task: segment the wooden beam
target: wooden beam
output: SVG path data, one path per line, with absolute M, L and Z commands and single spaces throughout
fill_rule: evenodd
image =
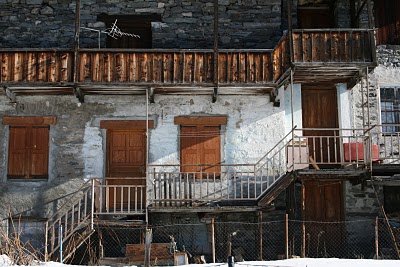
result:
M 146 120 L 101 120 L 100 123 L 100 128 L 103 129 L 146 129 Z M 154 127 L 154 120 L 148 120 L 149 129 L 153 129 Z
M 7 116 L 2 118 L 2 124 L 4 125 L 17 126 L 22 126 L 33 125 L 40 126 L 56 124 L 57 118 L 56 120 L 56 116 L 9 116 L 11 117 Z
M 196 117 L 192 116 L 179 116 L 174 118 L 174 124 L 181 125 L 226 125 L 227 121 L 227 117 L 225 116 L 200 116 Z

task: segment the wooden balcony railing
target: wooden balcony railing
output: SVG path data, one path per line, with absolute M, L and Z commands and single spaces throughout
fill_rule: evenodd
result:
M 371 34 L 373 37 L 373 31 L 369 30 L 355 29 L 323 29 L 319 30 L 293 30 L 293 59 L 294 63 L 356 63 L 373 62 L 373 53 L 375 53 L 373 44 L 371 41 Z
M 164 85 L 193 85 L 200 86 L 204 85 L 209 86 L 215 84 L 214 75 L 214 55 L 212 50 L 174 50 L 162 49 L 140 50 L 124 50 L 99 49 L 95 50 L 81 50 L 79 54 L 79 69 L 78 82 L 83 82 L 94 83 L 99 82 L 126 83 Z M 222 85 L 227 85 L 248 83 L 260 84 L 272 82 L 272 75 L 271 50 L 220 50 L 218 61 L 219 66 L 218 77 L 218 82 Z
M 56 83 L 73 82 L 73 69 L 74 55 L 73 51 L 58 49 L 8 49 L 6 50 L 0 50 L 0 72 L 1 82 L 6 83 L 26 82 L 27 83 Z
M 294 30 L 291 37 L 286 33 L 274 49 L 220 49 L 218 56 L 218 77 L 214 77 L 214 51 L 209 49 L 198 50 L 188 49 L 80 49 L 77 54 L 75 67 L 75 56 L 74 51 L 58 49 L 1 49 L 0 54 L 0 70 L 1 84 L 8 86 L 14 84 L 27 84 L 31 85 L 50 84 L 69 86 L 116 85 L 160 86 L 209 87 L 219 86 L 236 87 L 273 87 L 280 82 L 285 73 L 294 65 L 314 67 L 319 64 L 349 64 L 354 70 L 366 63 L 373 63 L 374 49 L 372 31 L 357 29 L 323 29 L 319 30 Z M 293 57 L 290 56 L 291 40 L 293 48 Z

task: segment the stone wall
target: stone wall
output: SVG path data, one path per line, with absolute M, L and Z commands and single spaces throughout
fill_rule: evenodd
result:
M 196 0 L 148 0 L 144 1 L 108 0 L 89 0 L 81 2 L 81 26 L 101 30 L 105 29 L 105 22 L 97 19 L 99 14 L 117 15 L 144 15 L 159 14 L 162 20 L 152 22 L 153 48 L 212 48 L 214 38 L 213 33 L 214 9 L 212 1 Z M 0 38 L 0 47 L 73 47 L 73 39 L 75 27 L 75 2 L 71 0 L 0 0 L 0 7 L 2 14 L 0 21 L 0 31 L 4 33 Z M 281 0 L 219 0 L 219 41 L 221 48 L 273 48 L 282 35 L 281 22 Z M 81 31 L 81 47 L 97 47 L 97 32 Z M 102 48 L 105 44 L 105 35 L 102 34 Z

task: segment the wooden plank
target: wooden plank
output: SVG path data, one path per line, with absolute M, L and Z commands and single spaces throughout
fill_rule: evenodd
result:
M 184 61 L 183 78 L 183 82 L 187 82 L 191 83 L 193 80 L 193 68 L 192 70 L 193 64 L 193 53 L 185 53 L 184 56 Z
M 174 124 L 181 125 L 226 125 L 227 121 L 227 117 L 225 116 L 179 116 L 174 118 Z
M 161 260 L 170 259 L 174 260 L 174 254 L 170 254 L 171 245 L 168 243 L 152 243 L 150 248 L 151 254 L 151 261 L 154 261 L 156 259 Z M 126 247 L 126 257 L 128 257 L 130 262 L 142 262 L 144 261 L 145 249 L 145 244 L 127 244 Z
M 9 116 L 5 116 L 2 120 L 2 124 L 5 125 L 17 126 L 36 125 L 40 126 L 56 124 L 57 120 L 56 116 Z
M 146 129 L 146 120 L 101 120 L 100 123 L 100 128 L 103 129 Z M 154 120 L 149 120 L 149 128 L 152 129 L 154 128 Z
M 122 82 L 126 82 L 126 78 L 125 73 L 126 73 L 125 66 L 126 66 L 125 61 L 125 53 L 117 53 L 114 55 L 115 61 L 115 81 Z
M 200 83 L 205 81 L 205 77 L 204 64 L 205 54 L 203 53 L 196 53 L 196 59 L 195 61 L 196 63 L 194 67 L 195 82 L 199 82 Z
M 153 82 L 162 83 L 163 81 L 163 77 L 162 77 L 164 72 L 163 71 L 163 54 L 161 53 L 154 53 L 153 56 L 153 69 L 152 71 L 153 75 L 152 80 Z
M 182 53 L 174 53 L 174 73 L 173 78 L 174 76 L 173 82 L 176 83 L 181 83 L 183 82 L 182 77 L 183 77 L 184 63 L 184 58 Z
M 14 54 L 13 67 L 13 81 L 21 81 L 22 79 L 23 73 L 22 75 L 23 70 L 22 65 L 23 60 L 22 57 L 22 53 L 16 53 Z
M 168 83 L 172 83 L 173 81 L 174 74 L 173 70 L 174 65 L 173 56 L 175 54 L 171 53 L 163 53 L 163 82 Z
M 36 61 L 36 53 L 30 52 L 28 53 L 27 54 L 27 69 L 26 80 L 29 81 L 35 81 L 36 73 L 36 67 L 35 69 Z
M 219 83 L 225 83 L 228 81 L 228 77 L 226 75 L 226 63 L 228 59 L 228 57 L 226 53 L 219 53 L 218 58 L 218 77 Z
M 138 80 L 138 70 L 137 57 L 137 53 L 131 53 L 129 57 L 129 81 L 132 82 L 137 82 Z
M 46 63 L 47 58 L 47 54 L 45 52 L 41 52 L 40 54 L 39 52 L 38 73 L 38 81 L 46 82 L 46 67 L 47 61 Z
M 246 70 L 247 65 L 246 54 L 244 53 L 239 53 L 239 82 L 243 83 L 246 82 L 246 77 L 247 75 Z
M 239 54 L 237 53 L 232 53 L 230 54 L 231 60 L 231 67 L 230 65 L 231 71 L 230 70 L 231 75 L 230 80 L 232 83 L 235 83 L 239 81 L 239 68 L 238 70 L 239 62 Z

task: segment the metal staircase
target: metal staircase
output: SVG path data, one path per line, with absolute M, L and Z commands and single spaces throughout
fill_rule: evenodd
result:
M 93 223 L 94 201 L 94 185 L 97 181 L 92 179 L 83 184 L 81 188 L 74 193 L 47 221 L 45 225 L 45 260 L 51 260 L 66 261 L 73 255 L 77 248 L 79 248 L 94 231 Z

